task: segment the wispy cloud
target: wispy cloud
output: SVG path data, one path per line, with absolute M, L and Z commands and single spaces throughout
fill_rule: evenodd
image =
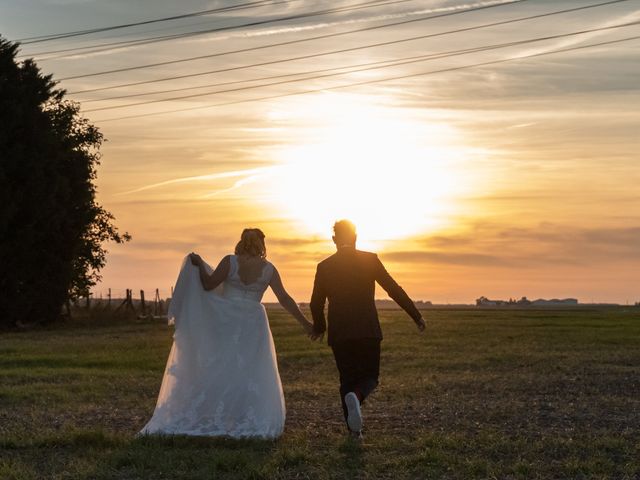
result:
M 254 182 L 261 178 L 264 171 L 259 172 L 261 173 L 246 176 L 234 182 L 232 186 L 227 188 L 213 191 L 202 196 L 199 198 L 207 199 L 227 193 L 235 190 L 243 186 Z
M 640 226 L 616 228 L 608 227 L 592 228 L 567 226 L 554 223 L 546 222 L 534 227 L 506 227 L 502 224 L 476 225 L 465 232 L 451 235 L 438 235 L 428 236 L 422 239 L 423 249 L 385 251 L 384 257 L 392 261 L 403 263 L 416 263 L 496 267 L 505 268 L 533 268 L 555 266 L 587 266 L 640 261 Z
M 277 34 L 314 30 L 344 25 L 365 23 L 379 21 L 394 20 L 416 16 L 459 11 L 486 6 L 514 3 L 520 2 L 522 0 L 497 0 L 483 2 L 467 3 L 453 6 L 414 10 L 405 12 L 391 13 L 373 16 L 354 18 L 329 22 L 319 22 L 314 24 L 270 29 L 264 29 L 259 31 L 233 35 L 233 36 L 252 37 L 258 37 Z
M 603 30 L 582 34 L 578 36 L 567 38 L 542 47 L 527 49 L 518 53 L 517 56 L 535 55 L 580 44 L 592 39 L 609 35 L 618 29 L 611 29 L 609 30 Z M 617 25 L 621 25 L 640 21 L 640 8 L 628 14 L 613 18 L 607 21 L 599 23 L 589 27 L 586 26 L 582 29 L 603 29 Z
M 481 7 L 522 2 L 524 0 L 492 0 L 480 2 L 468 3 L 444 7 L 414 10 L 403 12 L 344 19 L 333 21 L 324 21 L 303 25 L 289 26 L 278 28 L 261 29 L 253 31 L 239 31 L 235 33 L 221 35 L 214 33 L 207 35 L 182 38 L 177 43 L 202 43 L 217 42 L 240 38 L 249 38 L 269 36 L 331 28 L 337 26 L 359 24 L 379 21 L 396 20 L 417 16 L 466 10 Z M 137 49 L 140 46 L 147 46 L 143 44 L 117 47 L 85 53 L 80 52 L 74 55 L 60 55 L 34 57 L 39 60 L 50 60 L 58 58 L 63 58 L 67 60 L 75 60 L 115 54 Z
M 249 178 L 255 178 L 256 174 L 266 173 L 273 170 L 277 167 L 262 167 L 253 169 L 229 171 L 210 174 L 177 178 L 165 181 L 147 185 L 131 190 L 116 194 L 117 196 L 128 195 L 167 186 L 171 185 L 195 182 L 200 182 L 237 177 L 244 177 L 246 178 L 237 182 L 230 189 L 226 189 L 226 191 L 236 188 L 242 184 L 241 182 Z M 206 195 L 204 198 L 218 194 L 217 193 Z

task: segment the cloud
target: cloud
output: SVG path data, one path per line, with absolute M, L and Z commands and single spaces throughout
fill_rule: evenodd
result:
M 269 35 L 304 31 L 350 24 L 365 23 L 386 20 L 396 20 L 414 16 L 443 13 L 466 10 L 486 6 L 515 3 L 519 3 L 523 0 L 493 0 L 447 6 L 435 8 L 421 9 L 403 12 L 352 18 L 335 21 L 327 21 L 319 22 L 307 25 L 289 26 L 281 28 L 265 29 L 254 32 L 233 35 L 233 36 L 254 37 Z
M 389 251 L 383 253 L 385 259 L 403 263 L 429 263 L 450 265 L 487 266 L 507 268 L 533 268 L 541 266 L 588 266 L 617 263 L 630 265 L 640 261 L 640 226 L 621 227 L 581 228 L 545 222 L 535 227 L 507 227 L 495 225 L 477 225 L 466 232 L 452 235 L 435 235 L 422 238 L 421 243 L 425 246 L 425 250 Z
M 510 259 L 496 255 L 483 254 L 479 253 L 461 253 L 434 251 L 390 251 L 380 255 L 385 260 L 404 263 L 431 263 L 451 265 L 492 266 L 514 266 L 514 261 Z
M 131 190 L 120 193 L 116 195 L 127 195 L 171 185 L 186 183 L 208 181 L 226 178 L 241 177 L 245 177 L 245 182 L 241 180 L 237 182 L 230 188 L 223 190 L 226 191 L 232 190 L 243 184 L 249 179 L 256 179 L 256 174 L 265 173 L 273 170 L 276 167 L 262 167 L 253 169 L 229 171 L 210 174 L 177 178 L 157 183 L 147 185 Z M 207 195 L 202 198 L 207 198 L 223 191 L 219 191 L 212 194 Z
M 435 8 L 413 10 L 404 12 L 364 16 L 360 16 L 332 21 L 317 21 L 312 16 L 313 23 L 305 23 L 305 18 L 299 25 L 253 30 L 242 29 L 235 33 L 219 35 L 216 31 L 209 34 L 204 33 L 196 36 L 187 37 L 174 43 L 180 44 L 187 43 L 202 43 L 226 41 L 236 39 L 260 37 L 317 30 L 344 25 L 390 20 L 396 20 L 424 15 L 462 11 L 486 6 L 519 3 L 525 0 L 490 0 L 471 3 L 466 3 Z M 80 52 L 73 54 L 66 53 L 38 56 L 34 57 L 40 61 L 58 59 L 75 60 L 107 55 L 118 54 L 136 49 L 140 46 L 147 46 L 143 43 L 139 45 L 127 45 L 103 48 L 97 47 L 96 51 Z M 262 18 L 261 16 L 239 17 L 250 22 Z M 359 9 L 354 15 L 360 15 Z M 345 16 L 350 17 L 348 10 Z M 32 56 L 27 53 L 22 56 Z M 275 12 L 267 16 L 273 16 Z M 114 37 L 116 40 L 120 37 Z
M 294 237 L 290 238 L 282 237 L 267 237 L 267 244 L 282 247 L 296 247 L 312 245 L 326 243 L 327 239 L 315 236 L 306 238 Z
M 531 55 L 543 53 L 554 50 L 571 47 L 596 38 L 610 34 L 618 29 L 611 29 L 609 30 L 603 30 L 587 33 L 575 37 L 571 37 L 559 41 L 547 46 L 533 49 L 527 49 L 519 53 L 518 56 Z M 640 19 L 640 9 L 632 12 L 589 27 L 585 26 L 582 30 L 604 28 L 636 22 Z M 627 32 L 628 28 L 621 28 L 621 31 Z

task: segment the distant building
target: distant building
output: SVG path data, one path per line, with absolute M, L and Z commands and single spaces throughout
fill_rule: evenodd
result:
M 540 299 L 534 300 L 531 304 L 535 306 L 569 306 L 578 305 L 578 300 L 573 298 L 569 298 L 565 299 L 552 299 L 548 300 L 544 299 Z
M 415 302 L 415 303 L 418 308 L 422 307 L 433 306 L 432 302 L 431 301 L 427 301 L 419 300 Z
M 573 298 L 561 299 L 553 299 L 549 300 L 543 299 L 539 299 L 532 301 L 528 300 L 527 297 L 522 297 L 518 300 L 511 298 L 508 300 L 492 300 L 484 296 L 480 296 L 476 301 L 476 306 L 484 307 L 487 306 L 571 306 L 578 305 L 578 300 Z
M 480 298 L 476 299 L 476 305 L 479 306 L 500 306 L 509 305 L 509 301 L 499 300 L 492 300 L 486 297 L 482 296 Z

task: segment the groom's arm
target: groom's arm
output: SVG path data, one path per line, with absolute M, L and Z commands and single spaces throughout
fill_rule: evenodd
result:
M 310 308 L 312 316 L 314 333 L 321 336 L 326 330 L 326 323 L 324 311 L 326 299 L 327 297 L 320 271 L 320 266 L 318 266 L 316 272 L 312 294 L 310 302 Z
M 393 279 L 377 256 L 375 258 L 375 280 L 387 293 L 414 321 L 420 328 L 422 331 L 424 323 L 422 316 L 411 299 L 400 285 Z

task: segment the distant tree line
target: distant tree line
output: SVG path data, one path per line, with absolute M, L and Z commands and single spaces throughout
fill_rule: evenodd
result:
M 120 233 L 114 224 L 114 216 L 97 203 L 95 181 L 103 136 L 96 127 L 80 116 L 78 103 L 65 99 L 66 90 L 58 89 L 51 75 L 44 75 L 33 60 L 17 61 L 18 44 L 0 38 L 0 327 L 11 327 L 29 324 L 52 322 L 60 318 L 63 305 L 71 299 L 87 295 L 90 289 L 100 279 L 99 272 L 106 262 L 106 251 L 102 245 L 107 241 L 121 243 L 130 240 L 129 233 Z

